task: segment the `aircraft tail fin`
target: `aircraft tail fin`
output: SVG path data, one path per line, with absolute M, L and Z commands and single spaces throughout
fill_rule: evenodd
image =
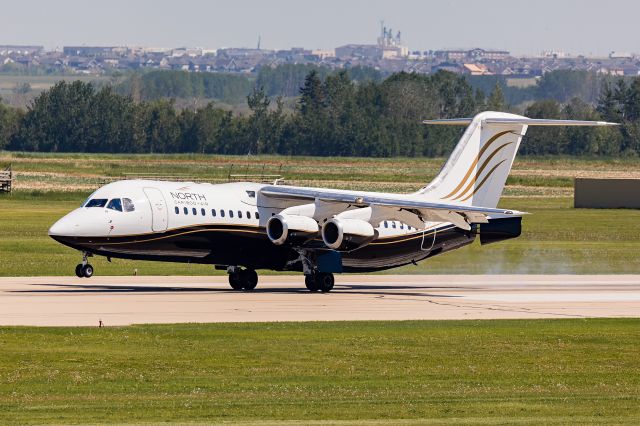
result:
M 496 207 L 501 196 L 519 146 L 529 126 L 609 126 L 618 124 L 597 121 L 554 120 L 532 119 L 523 116 L 507 113 L 487 111 L 480 113 L 473 118 L 426 120 L 423 124 L 438 125 L 469 125 L 442 169 L 433 181 L 416 193 L 429 198 L 471 206 Z

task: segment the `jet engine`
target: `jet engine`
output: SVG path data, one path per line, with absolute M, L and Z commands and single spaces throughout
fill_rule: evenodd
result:
M 319 228 L 317 222 L 312 218 L 307 216 L 295 215 L 278 214 L 269 219 L 266 226 L 267 235 L 272 242 L 277 245 L 282 245 L 286 243 L 295 244 L 300 244 L 317 235 Z
M 326 222 L 323 226 L 322 231 L 322 237 L 326 246 L 335 250 L 342 251 L 351 251 L 364 246 L 368 244 L 378 236 L 377 232 L 369 222 L 358 219 L 350 219 L 334 217 Z

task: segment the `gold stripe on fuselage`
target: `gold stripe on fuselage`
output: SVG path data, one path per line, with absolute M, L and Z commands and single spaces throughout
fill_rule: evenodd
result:
M 247 230 L 227 228 L 218 228 L 216 229 L 208 228 L 206 229 L 199 229 L 188 231 L 141 240 L 107 242 L 100 242 L 94 244 L 107 245 L 119 245 L 136 243 L 136 244 L 156 241 L 195 233 L 206 232 L 234 232 L 266 235 L 263 228 L 259 228 L 262 230 Z M 371 243 L 371 245 L 386 244 L 391 244 L 408 241 L 426 236 L 432 235 L 437 232 L 446 231 L 456 227 L 453 225 L 448 225 L 441 229 L 433 228 L 433 232 L 419 231 L 415 233 L 404 235 L 409 238 L 402 238 L 404 236 L 400 235 L 394 235 L 381 238 Z M 127 238 L 137 235 L 124 235 L 123 236 L 119 236 L 116 238 Z M 395 238 L 401 238 L 393 241 L 383 241 L 386 240 L 393 239 Z M 186 227 L 181 227 L 170 230 L 181 229 Z

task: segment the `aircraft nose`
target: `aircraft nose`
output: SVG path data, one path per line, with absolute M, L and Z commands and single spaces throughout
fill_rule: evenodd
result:
M 77 232 L 78 227 L 80 225 L 76 215 L 72 213 L 66 215 L 53 224 L 49 229 L 48 234 L 51 236 L 74 236 Z

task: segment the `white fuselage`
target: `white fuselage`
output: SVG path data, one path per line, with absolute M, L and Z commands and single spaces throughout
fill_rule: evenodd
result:
M 261 198 L 259 192 L 266 185 L 248 182 L 217 184 L 133 180 L 115 182 L 104 186 L 95 191 L 82 205 L 59 220 L 49 230 L 50 235 L 82 237 L 109 237 L 161 233 L 180 228 L 206 224 L 251 226 L 264 228 L 268 218 L 297 203 Z M 416 229 L 398 221 L 382 221 L 376 226 L 381 237 L 388 237 L 416 232 Z M 122 203 L 108 207 L 113 199 L 130 199 L 133 208 L 127 212 Z M 105 200 L 93 207 L 87 204 L 93 200 Z

